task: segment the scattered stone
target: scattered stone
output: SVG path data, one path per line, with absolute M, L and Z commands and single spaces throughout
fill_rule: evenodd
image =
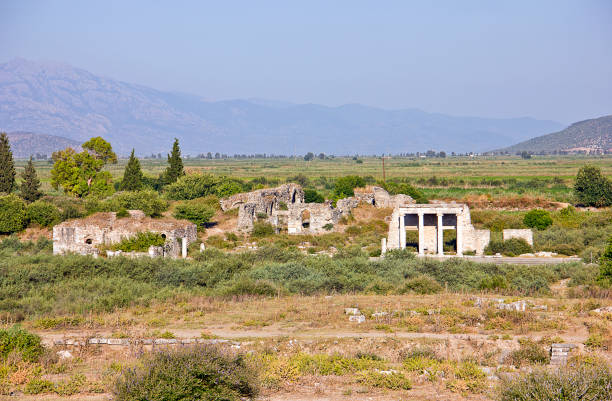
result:
M 353 322 L 362 323 L 366 321 L 366 319 L 364 315 L 353 315 L 349 316 L 349 321 Z
M 359 309 L 357 308 L 345 308 L 344 311 L 345 314 L 352 315 L 360 315 L 361 313 Z
M 572 350 L 577 348 L 577 345 L 568 343 L 555 343 L 551 345 L 551 355 L 550 364 L 553 365 L 562 366 L 566 364 L 570 353 L 572 352 Z
M 60 360 L 71 359 L 73 356 L 71 352 L 67 350 L 61 350 L 57 352 L 57 356 L 58 355 Z
M 373 319 L 374 318 L 378 318 L 383 317 L 388 315 L 388 312 L 384 312 L 385 311 L 381 312 L 376 312 L 372 314 Z
M 592 310 L 592 312 L 597 313 L 612 313 L 612 306 L 606 306 L 608 307 L 603 307 Z
M 497 309 L 505 310 L 520 311 L 524 312 L 526 309 L 526 302 L 523 300 L 522 300 L 510 303 L 506 303 L 502 302 L 497 304 Z

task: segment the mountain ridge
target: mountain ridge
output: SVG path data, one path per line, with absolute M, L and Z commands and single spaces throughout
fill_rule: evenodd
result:
M 612 152 L 612 115 L 606 115 L 601 117 L 579 121 L 572 124 L 566 128 L 560 131 L 536 137 L 499 150 L 497 151 L 514 153 L 525 151 L 534 153 L 571 152 L 601 153 Z
M 64 63 L 44 63 L 17 59 L 0 65 L 0 130 L 40 132 L 82 142 L 93 136 L 102 136 L 111 142 L 118 153 L 127 154 L 134 146 L 138 154 L 167 152 L 174 137 L 180 138 L 184 154 L 219 152 L 231 154 L 273 153 L 278 154 L 305 153 L 309 151 L 341 155 L 413 152 L 431 149 L 460 152 L 488 150 L 563 128 L 560 123 L 530 118 L 502 119 L 452 116 L 413 109 L 388 110 L 356 104 L 349 104 L 333 107 L 314 104 L 299 104 L 261 99 L 237 99 L 207 102 L 202 96 L 177 92 L 166 92 L 97 75 Z

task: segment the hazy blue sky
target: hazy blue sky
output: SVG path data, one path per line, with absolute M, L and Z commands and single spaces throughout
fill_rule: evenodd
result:
M 211 100 L 252 97 L 331 105 L 359 103 L 387 108 L 413 108 L 458 115 L 497 116 L 529 116 L 568 122 L 612 113 L 612 0 L 444 1 L 194 1 L 49 1 L 1 0 L 0 5 L 0 63 L 16 57 L 61 61 L 110 77 L 162 89 L 194 93 Z

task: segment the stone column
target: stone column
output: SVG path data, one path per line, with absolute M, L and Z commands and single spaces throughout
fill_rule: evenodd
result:
M 183 238 L 181 239 L 182 243 L 182 258 L 186 258 L 187 256 L 187 238 Z
M 384 256 L 386 254 L 387 248 L 387 240 L 386 238 L 382 238 L 381 241 L 381 256 Z
M 418 251 L 420 256 L 424 255 L 424 242 L 425 238 L 424 233 L 424 216 L 423 212 L 419 212 L 418 215 Z
M 457 214 L 456 217 L 456 241 L 457 253 L 456 251 L 457 256 L 463 256 L 463 220 L 461 214 Z
M 444 243 L 443 238 L 443 213 L 437 213 L 437 252 L 439 256 L 443 256 L 444 254 L 443 247 Z
M 400 213 L 399 229 L 399 233 L 400 249 L 405 249 L 406 245 L 406 238 L 405 219 L 405 215 Z

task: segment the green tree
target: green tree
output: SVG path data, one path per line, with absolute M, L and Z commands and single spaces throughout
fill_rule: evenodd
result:
M 578 204 L 588 206 L 603 207 L 612 205 L 612 182 L 604 176 L 599 168 L 591 165 L 586 165 L 581 168 L 577 174 L 574 189 L 574 193 Z
M 304 158 L 305 161 L 309 161 L 313 160 L 315 156 L 314 155 L 312 152 L 308 152 L 304 157 Z
M 13 157 L 8 138 L 7 133 L 0 133 L 0 193 L 11 193 L 15 187 L 15 178 L 16 174 Z
M 40 180 L 38 179 L 36 171 L 33 164 L 32 158 L 31 156 L 28 162 L 22 175 L 22 180 L 20 189 L 21 191 L 21 197 L 25 200 L 29 202 L 33 202 L 37 200 L 42 196 L 42 192 L 39 190 L 40 186 Z
M 24 201 L 13 194 L 0 197 L 0 233 L 11 233 L 21 231 L 26 225 L 26 209 Z
M 535 228 L 539 230 L 543 230 L 552 225 L 553 221 L 548 211 L 539 209 L 535 209 L 526 213 L 524 217 L 523 222 L 526 226 L 531 228 Z
M 607 246 L 599 261 L 600 267 L 600 272 L 599 279 L 612 283 L 612 236 L 608 241 Z
M 125 168 L 124 175 L 121 184 L 121 190 L 134 191 L 142 189 L 143 185 L 143 175 L 140 164 L 139 160 L 135 157 L 133 148 L 129 160 Z
M 99 195 L 107 195 L 113 192 L 112 182 L 112 178 L 109 172 L 100 170 L 107 164 L 117 162 L 117 158 L 112 149 L 110 144 L 100 137 L 95 137 L 86 142 L 82 145 L 83 151 L 77 154 L 74 149 L 70 148 L 53 153 L 54 166 L 51 171 L 51 184 L 56 190 L 60 185 L 66 193 L 82 197 L 92 194 Z
M 338 178 L 335 183 L 334 188 L 334 198 L 339 199 L 354 196 L 354 188 L 365 187 L 365 183 L 364 179 L 358 176 L 346 176 Z
M 169 165 L 164 172 L 162 176 L 162 180 L 164 184 L 170 184 L 176 182 L 179 177 L 185 175 L 178 139 L 176 137 L 172 149 L 171 154 L 168 155 L 168 161 Z
M 324 203 L 325 201 L 324 197 L 319 193 L 315 190 L 311 189 L 305 189 L 304 192 L 304 202 L 307 203 Z

